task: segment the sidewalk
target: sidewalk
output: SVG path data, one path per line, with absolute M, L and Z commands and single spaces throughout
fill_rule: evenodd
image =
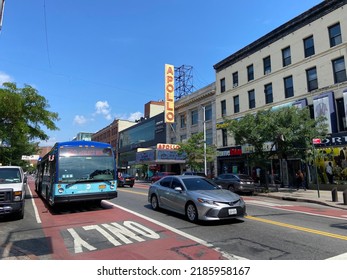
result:
M 318 190 L 310 189 L 306 190 L 306 191 L 302 189 L 298 190 L 287 188 L 279 188 L 278 191 L 274 190 L 270 190 L 269 192 L 260 192 L 255 194 L 255 195 L 285 200 L 307 202 L 313 203 L 320 204 L 341 209 L 347 210 L 347 204 L 345 204 L 343 195 L 343 191 L 337 191 L 337 200 L 335 203 L 333 200 L 333 196 L 331 191 L 325 190 L 319 190 L 319 196 L 318 194 Z

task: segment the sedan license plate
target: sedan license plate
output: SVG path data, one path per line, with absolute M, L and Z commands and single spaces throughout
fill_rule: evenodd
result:
M 106 185 L 99 185 L 99 189 L 105 189 L 106 187 Z
M 237 209 L 233 208 L 229 209 L 228 208 L 228 213 L 229 215 L 233 215 L 237 214 Z

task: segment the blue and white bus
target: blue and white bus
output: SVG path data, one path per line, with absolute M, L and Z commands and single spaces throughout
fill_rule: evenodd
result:
M 35 189 L 38 194 L 52 206 L 64 203 L 82 201 L 91 201 L 100 202 L 105 199 L 111 199 L 117 197 L 117 174 L 115 158 L 111 145 L 106 143 L 87 141 L 69 141 L 55 144 L 51 151 L 38 161 L 37 170 L 37 177 L 35 183 Z

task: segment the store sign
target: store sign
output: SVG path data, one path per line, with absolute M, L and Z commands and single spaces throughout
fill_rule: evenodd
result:
M 157 149 L 160 150 L 177 150 L 181 147 L 179 145 L 175 144 L 166 144 L 158 143 L 157 145 Z
M 178 152 L 173 150 L 157 150 L 157 160 L 163 160 L 167 161 L 168 160 L 185 160 L 186 156 L 185 154 L 178 154 Z
M 138 152 L 136 154 L 136 162 L 138 163 L 152 161 L 154 160 L 154 150 L 146 150 L 148 151 L 144 151 Z
M 36 162 L 39 158 L 39 155 L 32 155 L 28 156 L 26 155 L 22 155 L 21 159 L 24 160 L 30 160 L 28 161 L 36 160 Z
M 330 136 L 329 136 L 324 139 L 322 139 L 321 144 L 317 144 L 319 145 L 324 146 L 338 146 L 347 145 L 347 133 L 335 133 Z

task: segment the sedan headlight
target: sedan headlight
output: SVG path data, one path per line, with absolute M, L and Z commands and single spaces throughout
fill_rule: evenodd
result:
M 199 201 L 197 202 L 211 204 L 212 205 L 216 205 L 215 201 L 207 199 L 201 198 L 196 199 Z

